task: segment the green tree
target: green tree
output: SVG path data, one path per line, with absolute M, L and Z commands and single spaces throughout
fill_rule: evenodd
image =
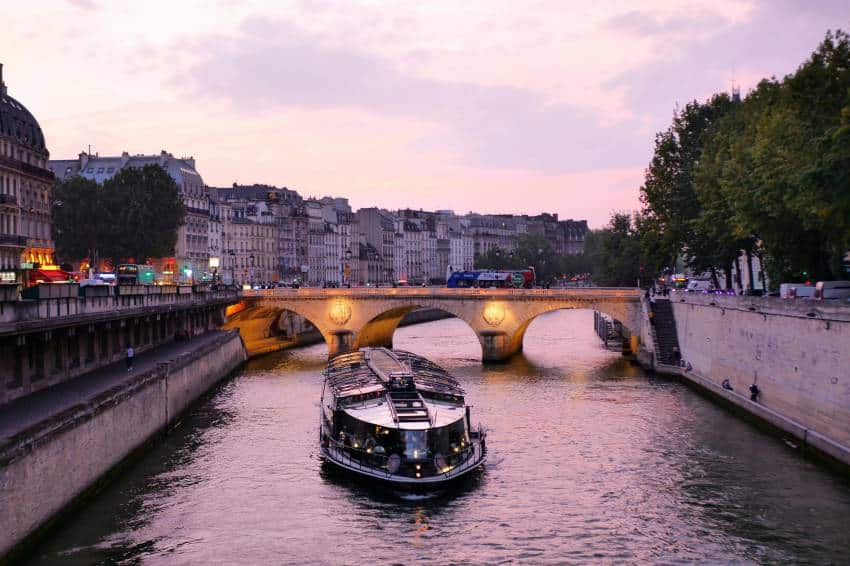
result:
M 495 248 L 480 256 L 476 261 L 476 268 L 497 270 L 510 269 L 526 269 L 530 267 L 534 268 L 538 284 L 551 284 L 561 273 L 562 259 L 555 255 L 551 243 L 541 234 L 530 233 L 518 235 L 515 250 L 508 251 Z
M 178 230 L 184 219 L 185 211 L 177 186 L 167 172 L 157 165 L 150 165 L 139 169 L 130 168 L 124 169 L 99 187 L 95 182 L 81 178 L 73 178 L 58 184 L 55 191 L 54 220 L 58 255 L 64 259 L 79 259 L 90 255 L 96 250 L 102 258 L 109 257 L 116 261 L 132 259 L 143 263 L 149 257 L 163 257 L 173 254 Z
M 653 156 L 645 175 L 645 180 L 640 190 L 640 197 L 644 207 L 639 219 L 635 219 L 638 231 L 646 238 L 643 247 L 645 251 L 653 251 L 648 259 L 652 260 L 651 270 L 655 273 L 662 267 L 673 265 L 677 256 L 684 253 L 691 264 L 703 266 L 715 265 L 713 256 L 714 246 L 705 246 L 706 236 L 698 232 L 702 226 L 698 221 L 703 210 L 694 183 L 696 168 L 700 161 L 704 147 L 714 125 L 735 105 L 727 94 L 717 94 L 705 103 L 693 101 L 674 114 L 673 122 L 667 130 L 657 134 Z
M 744 242 L 751 246 L 757 241 L 765 259 L 765 266 L 774 284 L 806 275 L 816 278 L 837 278 L 842 276 L 842 257 L 850 246 L 850 145 L 850 45 L 846 32 L 828 33 L 820 46 L 798 70 L 781 81 L 765 80 L 732 112 L 720 121 L 707 145 L 697 173 L 697 192 L 705 211 L 698 223 L 707 236 L 706 243 L 732 248 Z
M 620 286 L 635 287 L 641 279 L 641 285 L 645 285 L 644 279 L 649 278 L 642 263 L 640 238 L 631 215 L 624 213 L 615 213 L 612 217 L 608 226 L 599 232 L 600 254 L 601 260 L 598 273 L 594 273 L 594 281 L 604 286 Z
M 106 221 L 100 207 L 102 188 L 94 181 L 81 177 L 75 177 L 63 182 L 58 183 L 54 191 L 53 212 L 54 234 L 57 256 L 61 258 L 77 259 L 89 256 L 94 252 L 101 240 L 100 235 L 103 231 L 102 225 Z

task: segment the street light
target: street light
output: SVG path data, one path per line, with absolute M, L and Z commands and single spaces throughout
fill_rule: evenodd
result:
M 352 256 L 352 253 L 350 249 L 346 249 L 344 256 L 344 260 L 341 271 L 342 277 L 342 285 L 347 285 L 350 289 L 350 277 L 351 269 L 349 263 Z
M 249 257 L 249 284 L 253 289 L 254 277 L 254 265 L 255 257 L 252 253 Z
M 218 270 L 220 263 L 220 259 L 217 257 L 209 257 L 209 265 L 212 270 L 212 282 L 215 286 L 217 277 Z

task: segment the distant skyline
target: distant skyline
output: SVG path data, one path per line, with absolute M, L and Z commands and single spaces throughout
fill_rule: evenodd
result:
M 207 185 L 262 183 L 288 186 L 306 196 L 345 196 L 355 208 L 370 206 L 503 213 L 557 212 L 562 218 L 587 218 L 593 228 L 604 225 L 612 211 L 638 209 L 638 189 L 652 152 L 655 132 L 667 128 L 675 106 L 731 89 L 734 80 L 745 93 L 765 77 L 785 75 L 795 70 L 817 46 L 828 29 L 850 28 L 850 6 L 846 1 L 578 2 L 336 2 L 328 0 L 131 2 L 88 0 L 49 0 L 6 6 L 0 56 L 9 93 L 26 105 L 41 123 L 53 160 L 72 158 L 89 148 L 101 154 L 172 152 L 175 156 L 193 156 Z

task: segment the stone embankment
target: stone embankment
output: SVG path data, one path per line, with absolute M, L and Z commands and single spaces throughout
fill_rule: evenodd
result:
M 92 489 L 114 467 L 165 429 L 193 402 L 243 363 L 246 358 L 244 346 L 238 332 L 215 332 L 164 348 L 164 354 L 157 358 L 157 351 L 150 352 L 137 372 L 127 374 L 122 367 L 111 366 L 98 373 L 114 370 L 110 376 L 82 376 L 59 387 L 76 386 L 66 391 L 44 391 L 1 408 L 5 412 L 0 421 L 0 559 L 23 541 L 34 538 L 65 509 Z
M 789 300 L 774 298 L 729 297 L 696 294 L 680 294 L 671 300 L 681 361 L 680 366 L 656 364 L 658 371 L 678 374 L 689 382 L 795 438 L 796 443 L 850 466 L 850 306 L 833 301 Z M 758 390 L 757 400 L 752 402 L 750 388 L 754 384 Z

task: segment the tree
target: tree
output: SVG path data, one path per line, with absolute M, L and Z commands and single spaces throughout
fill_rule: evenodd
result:
M 608 286 L 623 286 L 632 287 L 638 285 L 638 280 L 649 277 L 642 263 L 639 233 L 636 229 L 631 215 L 626 213 L 615 213 L 612 217 L 608 226 L 597 234 L 599 238 L 601 260 L 598 272 L 594 273 L 594 279 L 597 283 Z
M 66 259 L 78 259 L 90 256 L 96 249 L 101 257 L 111 257 L 114 261 L 131 259 L 142 263 L 150 257 L 163 257 L 173 254 L 178 230 L 184 219 L 185 211 L 177 186 L 171 177 L 159 165 L 149 165 L 139 169 L 124 169 L 100 186 L 93 181 L 81 178 L 73 178 L 58 184 L 55 193 L 54 219 L 58 255 Z
M 541 234 L 519 234 L 514 251 L 508 251 L 494 248 L 479 257 L 476 261 L 476 268 L 501 270 L 508 269 L 526 269 L 530 267 L 534 269 L 538 283 L 543 284 L 552 283 L 561 273 L 562 259 L 556 256 L 550 242 Z
M 58 184 L 54 190 L 53 217 L 56 252 L 58 257 L 77 259 L 90 256 L 101 240 L 99 234 L 103 232 L 102 224 L 104 220 L 100 206 L 102 188 L 95 181 L 80 177 L 74 177 Z
M 714 126 L 735 105 L 727 94 L 717 94 L 705 103 L 693 101 L 674 114 L 673 122 L 667 130 L 656 135 L 654 154 L 645 175 L 645 181 L 640 190 L 640 197 L 644 207 L 639 219 L 635 219 L 639 232 L 648 239 L 642 244 L 645 251 L 652 249 L 652 269 L 656 273 L 660 267 L 673 265 L 677 256 L 684 253 L 693 266 L 715 266 L 714 246 L 704 244 L 707 240 L 706 235 L 698 232 L 702 226 L 698 221 L 702 212 L 702 207 L 694 183 L 696 169 L 701 159 L 703 150 Z
M 760 243 L 765 259 L 765 267 L 774 283 L 807 276 L 823 279 L 842 277 L 842 258 L 850 246 L 850 193 L 847 189 L 850 178 L 850 42 L 845 32 L 827 33 L 816 51 L 796 72 L 780 81 L 765 80 L 732 112 L 721 121 L 707 144 L 697 175 L 698 195 L 705 209 L 700 225 L 709 237 L 707 242 L 731 235 L 737 242 Z

